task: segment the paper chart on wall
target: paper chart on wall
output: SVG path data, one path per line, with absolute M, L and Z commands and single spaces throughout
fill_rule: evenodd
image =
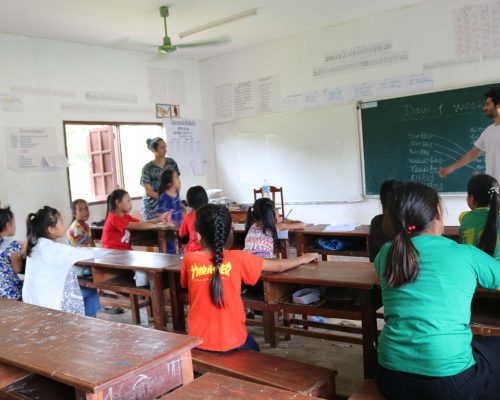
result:
M 319 78 L 335 74 L 344 73 L 393 64 L 407 62 L 409 58 L 409 54 L 407 50 L 401 50 L 395 51 L 393 48 L 392 40 L 385 40 L 385 41 L 349 48 L 326 54 L 324 58 L 324 64 L 320 66 L 313 68 L 313 78 Z
M 20 172 L 40 171 L 44 169 L 44 155 L 53 154 L 56 147 L 55 138 L 55 128 L 30 128 L 6 127 L 5 131 L 7 138 L 7 145 L 5 148 L 8 168 L 13 171 Z
M 453 16 L 455 32 L 455 41 L 456 53 L 459 58 L 478 55 L 486 56 L 488 57 L 500 53 L 500 2 L 496 0 L 484 3 L 462 7 L 454 11 Z
M 184 74 L 182 71 L 156 67 L 148 67 L 148 77 L 150 96 L 150 100 L 155 103 L 184 104 L 185 102 L 185 83 Z
M 123 103 L 137 103 L 138 99 L 137 100 L 137 95 L 128 93 L 99 92 L 85 92 L 85 101 L 100 102 Z
M 205 173 L 205 167 L 206 159 L 202 142 L 201 127 L 200 121 L 183 119 L 182 120 L 168 119 L 164 119 L 164 128 L 166 132 L 168 151 L 168 155 L 176 160 L 181 173 L 185 175 L 201 175 Z
M 238 119 L 279 112 L 281 109 L 279 78 L 277 74 L 274 74 L 256 79 L 250 79 L 234 83 L 229 83 L 216 86 L 215 91 L 215 118 L 217 122 L 229 121 L 235 118 Z

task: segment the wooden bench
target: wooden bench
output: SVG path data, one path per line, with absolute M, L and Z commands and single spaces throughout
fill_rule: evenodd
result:
M 106 286 L 103 284 L 96 284 L 91 280 L 79 277 L 79 283 L 81 287 L 97 289 L 99 292 L 100 302 L 103 307 L 111 306 L 112 307 L 119 307 L 131 310 L 132 318 L 134 324 L 141 324 L 140 308 L 147 307 L 147 313 L 149 319 L 151 316 L 151 302 L 148 294 L 143 290 L 145 289 L 140 290 L 141 296 L 139 296 L 136 289 L 141 289 L 128 282 L 111 282 Z M 109 293 L 110 291 L 117 293 Z
M 257 384 L 229 377 L 211 373 L 207 373 L 187 385 L 177 389 L 171 393 L 161 398 L 163 400 L 183 400 L 187 399 L 194 400 L 217 400 L 225 398 L 229 398 L 235 400 L 265 400 L 269 399 L 278 400 L 313 400 L 317 398 L 291 392 L 272 387 Z
M 262 353 L 248 350 L 237 351 L 226 353 L 210 352 L 197 349 L 192 350 L 193 367 L 194 371 L 201 374 L 212 372 L 260 384 L 307 395 L 331 399 L 335 399 L 335 381 L 336 371 Z
M 347 399 L 349 400 L 385 400 L 385 398 L 381 395 L 376 386 L 374 380 L 365 380 L 361 387 Z

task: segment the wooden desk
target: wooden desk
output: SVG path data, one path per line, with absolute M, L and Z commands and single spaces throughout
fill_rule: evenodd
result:
M 144 230 L 132 229 L 127 229 L 131 232 L 130 244 L 138 246 L 149 246 L 158 247 L 160 253 L 166 253 L 167 249 L 167 241 L 172 240 L 175 242 L 176 253 L 180 255 L 179 238 L 179 232 L 180 224 L 173 227 L 168 227 L 163 225 L 159 225 L 151 229 Z M 101 240 L 102 236 L 103 227 L 91 225 L 90 228 L 92 236 L 94 240 Z
M 309 226 L 302 230 L 295 231 L 297 252 L 297 255 L 301 255 L 306 252 L 317 252 L 322 255 L 322 260 L 326 262 L 328 254 L 329 255 L 368 257 L 368 247 L 369 225 L 361 225 L 352 231 L 338 232 L 323 232 L 327 225 L 325 224 L 314 225 Z M 317 243 L 319 238 L 331 239 L 335 238 L 354 241 L 354 247 L 350 249 L 338 251 L 334 251 L 322 249 Z M 458 226 L 445 226 L 444 236 L 459 242 L 459 233 Z
M 181 257 L 174 255 L 138 251 L 118 250 L 110 250 L 110 252 L 102 257 L 80 261 L 75 265 L 92 268 L 93 284 L 99 289 L 110 290 L 120 292 L 120 287 L 124 287 L 128 291 L 133 289 L 136 294 L 151 297 L 155 329 L 166 330 L 167 319 L 165 313 L 165 303 L 163 293 L 166 280 L 170 291 L 174 330 L 185 330 L 184 318 L 180 318 L 176 315 L 183 306 L 176 301 L 179 297 L 177 284 L 179 280 L 178 274 L 181 268 Z M 124 271 L 140 271 L 148 273 L 149 286 L 143 287 L 136 287 L 131 274 L 125 277 Z
M 74 388 L 77 400 L 106 399 L 141 399 L 148 400 L 161 395 L 174 388 L 188 383 L 193 380 L 191 349 L 201 343 L 201 339 L 92 318 L 88 318 L 10 300 L 0 299 L 0 362 L 41 375 Z
M 170 394 L 161 398 L 167 400 L 184 400 L 188 399 L 195 400 L 218 400 L 223 399 L 240 400 L 266 400 L 270 399 L 277 400 L 314 400 L 318 398 L 250 382 L 209 372 L 203 375 L 188 385 L 176 390 Z
M 366 262 L 321 262 L 304 265 L 281 273 L 263 273 L 259 280 L 264 281 L 264 296 L 268 310 L 275 313 L 281 310 L 286 313 L 362 320 L 362 338 L 365 378 L 373 377 L 377 357 L 375 345 L 377 341 L 376 311 L 381 305 L 380 291 L 377 285 L 378 279 L 372 263 Z M 358 304 L 341 304 L 329 301 L 320 307 L 313 307 L 297 304 L 285 304 L 280 300 L 290 295 L 300 285 L 313 285 L 355 289 Z M 309 336 L 318 336 L 313 333 L 309 335 L 305 330 L 289 327 L 276 327 L 272 326 L 271 331 L 280 331 Z M 269 320 L 274 324 L 274 317 Z

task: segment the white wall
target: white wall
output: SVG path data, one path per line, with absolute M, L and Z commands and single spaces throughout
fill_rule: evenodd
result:
M 456 58 L 453 22 L 453 10 L 466 5 L 485 2 L 469 0 L 432 0 L 425 3 L 331 27 L 270 42 L 204 61 L 200 63 L 200 70 L 206 137 L 213 153 L 213 138 L 210 131 L 214 122 L 214 87 L 221 84 L 266 76 L 273 74 L 279 74 L 281 96 L 338 86 L 423 72 L 423 64 Z M 312 73 L 313 67 L 322 65 L 325 53 L 377 42 L 389 39 L 393 40 L 393 50 L 409 50 L 409 62 L 389 66 L 339 74 L 313 80 Z M 367 199 L 361 203 L 300 206 L 295 206 L 291 217 L 310 222 L 350 222 L 369 223 L 371 217 L 379 212 L 378 201 Z M 500 61 L 496 60 L 433 70 L 434 86 L 433 91 L 470 86 L 483 83 L 500 81 L 499 71 Z M 444 197 L 445 223 L 456 225 L 458 215 L 466 206 L 464 196 Z M 209 172 L 210 185 L 217 186 L 216 171 L 212 168 Z M 305 182 L 297 182 L 307 190 Z M 351 135 L 358 135 L 354 130 Z
M 0 201 L 13 207 L 18 223 L 17 237 L 21 238 L 25 236 L 24 220 L 29 212 L 35 211 L 43 205 L 50 205 L 61 211 L 65 222 L 70 223 L 69 191 L 66 171 L 56 172 L 15 172 L 7 170 L 6 153 L 9 144 L 5 132 L 5 127 L 55 127 L 54 154 L 64 154 L 63 120 L 84 121 L 156 122 L 154 104 L 150 99 L 147 68 L 150 64 L 183 71 L 186 95 L 186 101 L 181 106 L 183 116 L 202 119 L 198 66 L 197 62 L 168 58 L 164 61 L 151 63 L 153 55 L 69 43 L 4 34 L 0 34 L 0 93 L 9 93 L 13 86 L 17 86 L 69 91 L 77 93 L 75 99 L 44 95 L 24 94 L 24 112 L 0 111 L 0 147 L 3 153 L 0 157 Z M 151 111 L 123 112 L 65 112 L 61 110 L 61 103 L 86 103 L 84 95 L 87 91 L 136 94 L 138 102 L 129 106 L 149 107 Z M 104 215 L 104 206 L 98 206 L 91 209 L 91 221 L 102 219 Z M 205 183 L 205 176 L 198 180 Z M 109 103 L 101 103 L 105 105 L 114 105 Z

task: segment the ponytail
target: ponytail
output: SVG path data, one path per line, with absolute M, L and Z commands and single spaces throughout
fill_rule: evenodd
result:
M 402 231 L 395 236 L 388 253 L 386 267 L 384 275 L 387 279 L 387 285 L 390 287 L 400 287 L 415 281 L 419 272 L 418 257 L 417 259 L 418 253 L 411 240 L 409 232 Z
M 262 197 L 256 200 L 253 206 L 249 210 L 247 214 L 247 221 L 245 231 L 247 233 L 253 223 L 258 222 L 261 226 L 264 234 L 272 236 L 274 244 L 276 244 L 278 240 L 278 237 L 276 225 L 276 220 L 274 203 L 270 199 Z
M 224 307 L 224 301 L 222 279 L 220 272 L 223 259 L 223 250 L 231 229 L 231 216 L 228 209 L 224 206 L 209 203 L 199 208 L 196 218 L 195 226 L 196 230 L 202 237 L 203 244 L 212 251 L 214 255 L 213 259 L 214 271 L 211 278 L 210 285 L 210 292 L 213 304 L 219 308 Z
M 45 206 L 34 213 L 30 213 L 27 218 L 26 222 L 27 232 L 27 256 L 30 256 L 32 250 L 37 243 L 39 238 L 48 238 L 48 227 L 55 227 L 60 216 L 59 212 L 55 209 L 49 206 Z
M 387 280 L 387 286 L 397 288 L 416 281 L 419 271 L 418 252 L 411 239 L 429 228 L 439 212 L 439 196 L 435 190 L 419 183 L 409 182 L 395 188 L 389 197 L 387 211 L 384 215 L 383 224 L 384 233 L 393 239 L 387 255 L 384 276 Z
M 489 210 L 486 224 L 482 233 L 477 247 L 492 256 L 494 253 L 497 245 L 498 235 L 498 228 L 499 198 L 499 187 L 496 185 L 491 187 L 488 191 L 490 197 L 489 206 Z

